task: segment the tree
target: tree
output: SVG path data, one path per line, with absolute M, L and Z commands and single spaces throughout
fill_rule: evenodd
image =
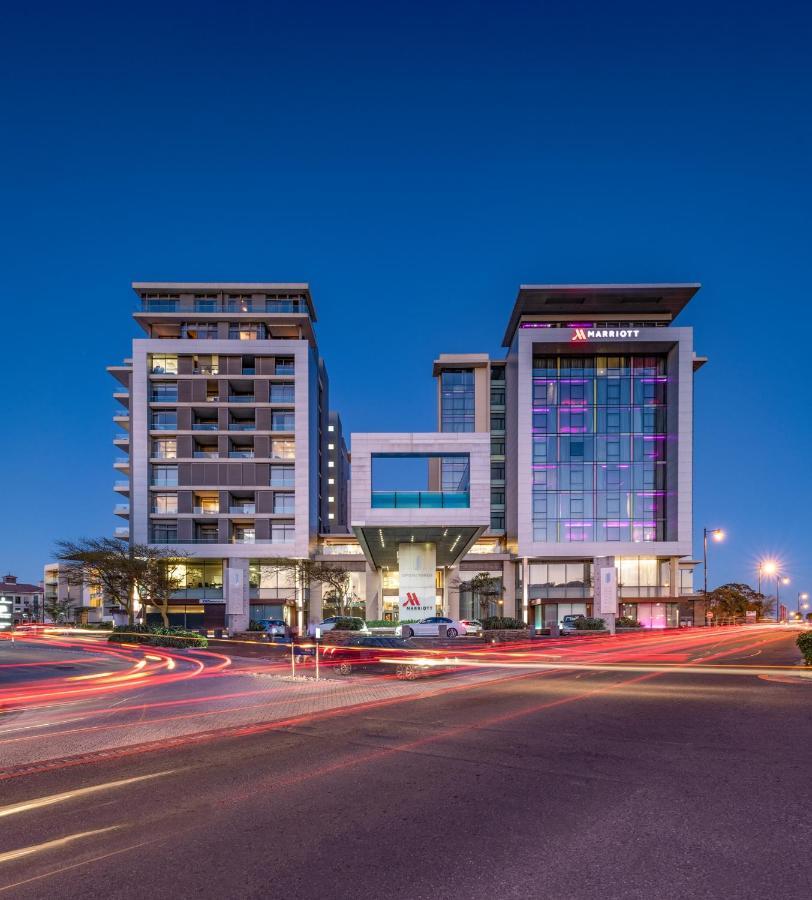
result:
M 739 583 L 728 583 L 708 592 L 708 603 L 716 615 L 734 617 L 744 617 L 747 611 L 756 611 L 758 617 L 761 618 L 769 615 L 774 605 L 774 600 L 755 590 L 750 585 Z
M 491 614 L 490 605 L 497 598 L 502 598 L 502 581 L 500 577 L 495 577 L 487 572 L 480 572 L 467 580 L 455 579 L 452 585 L 462 592 L 470 592 L 472 596 L 479 604 L 479 619 L 486 618 Z
M 301 588 L 302 592 L 314 582 L 322 585 L 325 590 L 325 599 L 329 599 L 338 606 L 338 614 L 347 615 L 351 607 L 359 598 L 352 590 L 351 572 L 337 564 L 308 559 L 302 559 L 281 557 L 270 560 L 261 567 L 263 571 L 269 571 L 286 574 L 292 577 L 297 593 Z
M 83 587 L 86 583 L 95 582 L 100 586 L 106 599 L 120 607 L 127 615 L 129 625 L 134 624 L 134 589 L 136 584 L 137 566 L 132 546 L 124 539 L 103 537 L 99 538 L 83 538 L 75 541 L 61 540 L 57 542 L 57 559 L 65 564 L 65 575 L 69 583 Z
M 174 550 L 144 546 L 137 546 L 135 558 L 136 562 L 135 575 L 139 598 L 144 606 L 151 605 L 157 608 L 161 615 L 164 627 L 169 627 L 168 610 L 172 594 L 183 587 L 181 572 L 182 559 L 178 559 Z
M 73 602 L 69 599 L 60 599 L 55 597 L 45 600 L 43 609 L 46 615 L 56 624 L 62 624 L 67 620 L 69 612 L 73 609 Z

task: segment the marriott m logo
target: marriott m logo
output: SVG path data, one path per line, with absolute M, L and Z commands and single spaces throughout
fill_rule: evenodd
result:
M 420 607 L 420 601 L 415 593 L 407 592 L 406 595 L 406 599 L 403 605 L 409 607 Z
M 586 330 L 581 328 L 576 328 L 573 335 L 571 339 L 573 341 L 586 341 L 587 337 Z

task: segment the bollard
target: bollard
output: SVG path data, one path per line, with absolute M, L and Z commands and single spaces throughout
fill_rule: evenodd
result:
M 295 677 L 295 647 L 292 641 L 291 643 L 291 655 L 292 677 L 296 678 Z

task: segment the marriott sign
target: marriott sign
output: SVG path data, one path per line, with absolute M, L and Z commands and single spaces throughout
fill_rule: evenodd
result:
M 639 329 L 597 329 L 575 328 L 571 340 L 573 342 L 581 342 L 593 339 L 619 339 L 638 338 L 640 331 Z

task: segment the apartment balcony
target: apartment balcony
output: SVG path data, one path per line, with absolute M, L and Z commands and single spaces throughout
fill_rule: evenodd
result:
M 130 503 L 122 503 L 120 504 L 116 504 L 114 508 L 114 514 L 120 516 L 124 518 L 129 518 L 130 512 Z
M 232 536 L 229 543 L 238 544 L 257 544 L 256 536 L 247 536 L 243 535 L 241 536 Z
M 255 503 L 246 503 L 241 505 L 229 506 L 229 514 L 234 515 L 254 515 L 256 510 Z
M 114 535 L 117 538 L 125 539 L 129 539 L 129 526 L 120 526 L 115 528 Z
M 125 407 L 129 407 L 130 397 L 129 391 L 115 391 L 113 394 L 113 398 L 119 402 Z
M 130 468 L 130 461 L 129 457 L 117 457 L 114 462 L 113 466 L 117 471 L 128 473 Z
M 217 431 L 219 427 L 218 423 L 214 422 L 199 422 L 195 423 L 192 423 L 192 431 Z
M 198 515 L 207 516 L 216 516 L 220 514 L 219 508 L 201 507 L 194 507 L 193 510 L 194 514 Z
M 193 368 L 192 373 L 196 374 L 214 376 L 219 375 L 219 365 L 204 365 Z
M 256 399 L 254 395 L 245 395 L 242 394 L 238 395 L 228 395 L 228 403 L 256 403 Z
M 130 491 L 130 484 L 129 480 L 119 480 L 114 483 L 114 491 L 122 494 L 129 495 Z
M 219 451 L 193 451 L 193 458 L 210 459 L 219 459 Z
M 252 450 L 241 450 L 239 451 L 233 450 L 228 453 L 229 458 L 242 459 L 248 459 L 255 458 L 255 452 Z
M 125 433 L 119 433 L 114 436 L 113 441 L 114 445 L 121 447 L 129 447 L 130 442 L 130 438 L 129 434 Z
M 228 431 L 256 431 L 256 424 L 253 422 L 249 423 L 245 422 L 233 422 L 228 425 Z

